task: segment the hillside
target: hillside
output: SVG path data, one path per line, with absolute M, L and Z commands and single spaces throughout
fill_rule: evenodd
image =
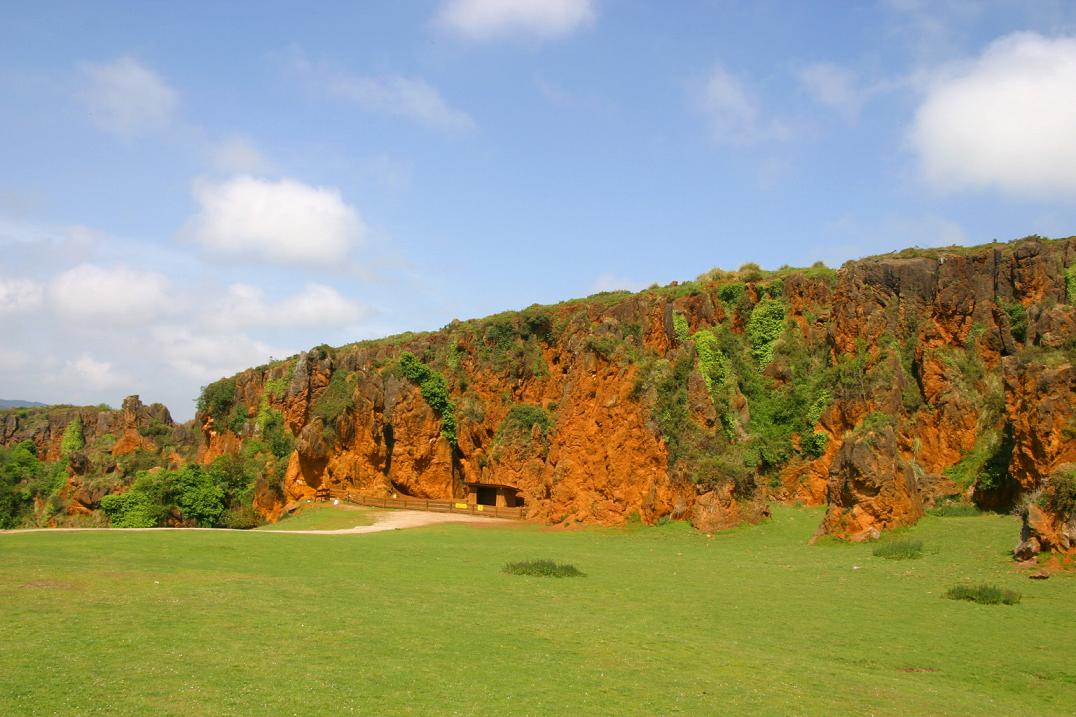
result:
M 0 399 L 0 409 L 17 408 L 43 407 L 47 405 L 43 403 L 30 401 L 7 399 Z
M 1010 510 L 1026 497 L 1026 550 L 1074 548 L 1076 416 L 1076 239 L 1029 238 L 1005 244 L 906 251 L 849 262 L 837 272 L 820 265 L 806 269 L 712 271 L 693 281 L 634 293 L 616 292 L 451 324 L 436 332 L 403 335 L 334 348 L 324 346 L 211 384 L 199 399 L 197 462 L 208 467 L 227 455 L 243 460 L 257 512 L 270 519 L 325 486 L 360 494 L 462 499 L 475 484 L 514 488 L 533 520 L 561 524 L 685 519 L 706 532 L 765 517 L 769 500 L 828 505 L 818 532 L 859 541 L 916 521 L 931 504 L 970 499 L 983 507 Z M 6 412 L 5 445 L 28 433 L 22 420 Z M 35 444 L 53 446 L 61 418 L 47 440 L 35 433 Z

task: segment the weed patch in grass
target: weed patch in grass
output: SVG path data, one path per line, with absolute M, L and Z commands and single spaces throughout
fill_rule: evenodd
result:
M 1011 605 L 1018 604 L 1021 599 L 1021 594 L 1015 591 L 988 584 L 978 585 L 959 585 L 951 587 L 943 596 L 949 599 L 958 600 L 965 600 L 981 604 L 1002 604 Z
M 923 554 L 923 545 L 922 541 L 914 540 L 895 540 L 878 546 L 873 552 L 874 556 L 892 560 L 919 559 Z
M 559 578 L 568 577 L 582 577 L 586 575 L 571 564 L 563 563 L 557 563 L 551 560 L 543 559 L 506 563 L 501 571 L 509 574 Z
M 937 517 L 975 517 L 981 515 L 982 511 L 975 505 L 971 503 L 961 502 L 942 503 L 941 504 L 927 510 L 927 514 Z

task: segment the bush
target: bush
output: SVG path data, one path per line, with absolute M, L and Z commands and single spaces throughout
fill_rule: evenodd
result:
M 213 417 L 218 424 L 224 423 L 235 400 L 236 386 L 234 377 L 221 380 L 203 387 L 197 402 L 197 413 L 202 414 L 207 414 Z
M 759 302 L 752 311 L 745 331 L 751 344 L 751 353 L 760 368 L 767 366 L 772 361 L 776 343 L 784 331 L 785 309 L 783 303 L 775 299 L 767 298 Z
M 1026 339 L 1026 333 L 1028 325 L 1027 314 L 1025 307 L 1018 302 L 1000 301 L 1001 304 L 1009 319 L 1011 336 L 1018 342 L 1023 343 Z
M 1066 279 L 1066 291 L 1069 303 L 1073 303 L 1076 304 L 1076 263 L 1066 269 L 1065 277 Z
M 1044 507 L 1063 520 L 1076 517 L 1076 469 L 1054 474 L 1049 480 L 1048 487 L 1042 498 Z
M 250 529 L 258 527 L 262 522 L 252 506 L 248 505 L 242 505 L 226 510 L 222 515 L 220 521 L 221 527 L 233 529 Z
M 801 437 L 801 446 L 804 452 L 811 457 L 818 458 L 824 454 L 828 441 L 828 434 L 822 431 L 814 431 Z
M 70 421 L 65 428 L 61 442 L 61 456 L 66 457 L 72 453 L 83 449 L 84 443 L 83 423 L 80 415 L 76 414 L 75 418 Z
M 728 305 L 734 305 L 738 303 L 745 292 L 745 285 L 741 283 L 733 283 L 722 286 L 718 293 L 719 298 Z
M 1019 592 L 1001 588 L 995 585 L 981 584 L 976 586 L 966 585 L 959 585 L 952 587 L 944 594 L 945 598 L 956 600 L 965 600 L 981 604 L 1001 604 L 1012 605 L 1020 603 L 1021 597 Z
M 175 504 L 185 520 L 191 520 L 204 527 L 215 526 L 224 511 L 224 490 L 211 476 L 196 465 L 189 465 L 174 473 L 172 478 Z
M 495 441 L 499 443 L 507 443 L 515 445 L 521 445 L 529 443 L 535 426 L 538 427 L 540 440 L 545 444 L 547 437 L 548 431 L 552 423 L 552 417 L 543 407 L 530 404 L 515 404 L 510 409 L 498 428 Z
M 421 361 L 413 353 L 405 352 L 400 357 L 398 365 L 402 375 L 414 384 L 419 386 L 421 394 L 426 402 L 441 417 L 441 434 L 454 447 L 457 442 L 457 428 L 455 406 L 451 399 L 447 383 L 443 376 Z M 501 325 L 494 323 L 491 327 Z
M 673 312 L 673 319 L 674 333 L 679 343 L 684 343 L 690 336 L 690 327 L 687 319 L 681 312 Z
M 149 496 L 140 491 L 132 490 L 125 493 L 104 496 L 101 500 L 101 508 L 108 517 L 112 527 L 123 528 L 147 528 L 156 526 L 158 510 Z
M 341 370 L 332 372 L 329 383 L 314 403 L 313 414 L 323 419 L 323 423 L 328 427 L 335 425 L 336 419 L 352 404 L 353 388 L 351 380 L 352 373 Z
M 912 540 L 894 540 L 878 546 L 873 552 L 874 556 L 892 560 L 896 560 L 917 559 L 923 556 L 923 545 L 922 541 Z
M 580 577 L 586 575 L 571 564 L 558 564 L 551 560 L 532 560 L 518 562 L 506 563 L 502 569 L 504 573 L 515 575 L 526 575 L 530 576 L 563 578 L 564 577 Z

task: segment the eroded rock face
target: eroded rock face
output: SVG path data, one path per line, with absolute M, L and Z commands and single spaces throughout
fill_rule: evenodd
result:
M 886 529 L 914 523 L 923 515 L 923 500 L 915 471 L 899 454 L 893 429 L 887 426 L 883 429 L 851 437 L 843 443 L 830 469 L 827 494 L 829 507 L 819 530 L 819 534 L 833 534 L 855 541 L 875 539 Z
M 1062 464 L 1076 461 L 1076 367 L 1063 356 L 1059 356 L 1060 364 L 1051 365 L 1028 358 L 1008 357 L 1004 363 L 1004 376 L 1006 393 L 1006 416 L 1010 426 L 1013 444 L 1009 474 L 1024 492 L 1032 492 L 1042 487 L 1047 476 L 1052 473 Z
M 516 486 L 532 518 L 548 522 L 621 523 L 634 513 L 650 523 L 666 515 L 685 519 L 708 531 L 763 515 L 758 502 L 768 497 L 831 506 L 819 531 L 857 540 L 917 520 L 931 500 L 969 491 L 945 473 L 972 453 L 986 435 L 1013 436 L 1013 488 L 1008 495 L 975 493 L 987 505 L 1010 504 L 1073 453 L 1063 419 L 1072 413 L 1071 369 L 1033 357 L 1034 350 L 1061 351 L 1072 341 L 1074 314 L 1065 292 L 1064 273 L 1076 260 L 1076 240 L 1053 242 L 1032 240 L 967 250 L 884 256 L 848 263 L 832 282 L 809 272 L 787 274 L 780 289 L 787 316 L 805 347 L 823 347 L 833 364 L 845 367 L 814 427 L 815 458 L 801 450 L 806 435 L 792 436 L 793 454 L 772 477 L 758 476 L 755 497 L 734 494 L 733 484 L 714 485 L 671 465 L 673 460 L 652 393 L 638 392 L 649 360 L 674 364 L 690 349 L 682 338 L 719 325 L 744 336 L 752 307 L 773 293 L 773 285 L 748 280 L 737 293 L 726 294 L 720 282 L 685 292 L 623 294 L 514 315 L 512 343 L 499 347 L 496 321 L 476 331 L 460 321 L 432 334 L 331 350 L 323 348 L 235 377 L 236 396 L 247 422 L 238 432 L 203 415 L 203 461 L 239 451 L 264 406 L 279 412 L 295 442 L 280 492 L 266 483 L 255 500 L 261 513 L 274 517 L 287 502 L 310 497 L 322 486 L 369 494 L 461 499 L 468 481 Z M 715 443 L 740 452 L 754 444 L 751 407 L 735 383 L 728 389 L 724 408 L 714 401 L 698 365 L 687 379 L 683 411 L 705 435 L 728 435 Z M 441 416 L 424 400 L 420 388 L 390 368 L 404 350 L 429 360 L 445 375 L 456 409 L 456 444 L 444 439 Z M 498 434 L 510 410 L 520 404 L 543 410 L 550 418 L 549 427 L 507 442 Z M 339 374 L 348 375 L 346 411 L 324 419 L 318 409 Z M 786 359 L 765 366 L 764 374 L 779 386 L 795 380 Z M 878 412 L 890 418 L 886 430 L 865 433 L 857 426 Z
M 119 411 L 104 407 L 51 406 L 38 408 L 9 410 L 0 414 L 0 444 L 8 446 L 28 440 L 34 443 L 39 458 L 49 461 L 60 460 L 63 435 L 69 424 L 77 419 L 81 421 L 83 442 L 88 447 L 109 438 L 113 439 L 110 450 L 114 456 L 124 456 L 142 447 L 152 451 L 158 449 L 150 436 L 162 432 L 189 438 L 189 427 L 181 427 L 174 423 L 166 407 L 158 403 L 145 406 L 136 395 L 127 397 Z

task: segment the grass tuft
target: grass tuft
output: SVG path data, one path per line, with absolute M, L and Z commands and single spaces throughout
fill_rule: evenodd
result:
M 923 556 L 923 545 L 922 541 L 914 540 L 895 540 L 880 545 L 873 551 L 873 555 L 886 559 L 895 560 L 917 559 Z
M 1001 588 L 995 585 L 981 584 L 976 586 L 966 585 L 959 585 L 951 587 L 943 596 L 949 599 L 958 600 L 965 600 L 981 604 L 1000 604 L 1013 605 L 1020 602 L 1021 596 L 1019 592 Z
M 584 573 L 577 569 L 574 565 L 565 563 L 559 564 L 551 560 L 543 559 L 506 563 L 502 569 L 503 572 L 515 575 L 525 575 L 543 577 L 584 577 Z
M 982 511 L 974 504 L 965 502 L 951 502 L 941 504 L 927 510 L 928 515 L 939 517 L 975 517 L 981 515 Z

